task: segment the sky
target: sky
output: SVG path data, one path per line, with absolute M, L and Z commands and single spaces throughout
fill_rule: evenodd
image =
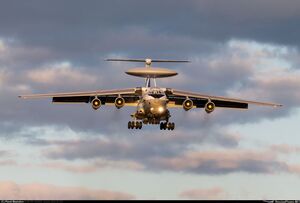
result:
M 51 0 L 0 0 L 0 9 L 0 199 L 265 199 L 299 199 L 300 153 L 299 121 L 300 117 L 300 68 L 300 0 L 254 0 L 250 1 L 230 0 L 189 0 L 185 1 L 165 0 L 104 0 L 100 1 L 66 0 L 55 1 Z M 144 126 L 142 130 L 127 130 L 127 123 L 135 109 L 131 106 L 120 109 L 104 106 L 95 112 L 89 104 L 55 105 L 49 99 L 33 100 L 20 100 L 17 96 L 23 94 L 94 90 L 135 87 L 143 85 L 143 79 L 126 75 L 123 71 L 141 64 L 107 62 L 103 59 L 112 58 L 154 58 L 192 60 L 187 64 L 157 64 L 178 71 L 178 76 L 157 81 L 159 86 L 243 99 L 273 102 L 283 104 L 282 108 L 261 107 L 250 105 L 248 110 L 217 109 L 209 115 L 202 109 L 193 109 L 187 112 L 182 109 L 171 109 L 172 121 L 176 123 L 176 131 L 160 131 L 157 126 Z

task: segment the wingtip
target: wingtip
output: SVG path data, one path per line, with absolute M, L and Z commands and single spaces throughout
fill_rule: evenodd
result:
M 22 95 L 19 95 L 18 98 L 21 99 L 27 99 L 27 97 Z

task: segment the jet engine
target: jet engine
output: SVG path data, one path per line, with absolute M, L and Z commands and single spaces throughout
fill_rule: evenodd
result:
M 96 98 L 92 100 L 92 108 L 95 110 L 99 109 L 101 106 L 101 100 L 96 97 Z
M 183 106 L 184 110 L 188 111 L 188 110 L 192 109 L 193 105 L 193 101 L 189 99 L 187 99 L 183 102 Z
M 205 110 L 208 114 L 209 113 L 213 112 L 215 108 L 215 104 L 213 102 L 209 101 L 208 101 L 205 106 Z
M 124 98 L 120 97 L 117 97 L 115 100 L 115 104 L 116 108 L 120 109 L 121 108 L 125 105 L 125 101 Z

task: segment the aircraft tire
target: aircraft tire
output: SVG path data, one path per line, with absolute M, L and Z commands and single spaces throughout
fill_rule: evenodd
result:
M 171 123 L 166 123 L 167 130 L 171 130 Z
M 164 128 L 164 123 L 161 122 L 160 125 L 160 130 L 163 130 Z
M 175 123 L 171 123 L 171 130 L 173 131 L 175 128 Z
M 168 122 L 164 123 L 163 127 L 164 125 L 164 130 L 168 129 L 167 128 L 167 124 L 169 124 L 167 123 Z

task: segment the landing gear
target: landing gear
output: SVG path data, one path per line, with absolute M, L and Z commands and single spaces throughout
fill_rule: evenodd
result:
M 156 125 L 160 124 L 160 120 L 156 119 L 151 119 L 150 121 L 149 119 L 149 124 Z
M 128 124 L 128 129 L 135 129 L 133 128 L 138 129 L 142 129 L 142 122 L 133 121 L 129 121 Z
M 136 122 L 136 129 L 141 129 L 142 127 L 142 122 Z
M 160 130 L 174 130 L 175 128 L 175 123 L 167 122 L 161 122 L 160 125 Z

